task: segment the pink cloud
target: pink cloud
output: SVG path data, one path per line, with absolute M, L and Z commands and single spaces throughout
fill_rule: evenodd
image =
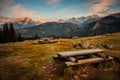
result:
M 116 0 L 99 0 L 97 1 L 92 3 L 91 8 L 92 11 L 94 12 L 98 12 L 105 11 L 109 9 L 109 5 L 110 6 L 116 2 Z
M 19 17 L 27 17 L 25 16 L 30 17 L 34 17 L 35 15 L 35 11 L 31 11 L 26 9 L 22 6 L 20 4 L 16 4 L 18 5 L 13 6 L 10 8 L 10 12 L 16 17 L 18 16 Z
M 115 3 L 119 1 L 117 0 L 95 0 L 97 1 L 92 1 L 92 4 L 90 4 L 90 12 L 88 13 L 89 15 L 94 14 L 98 14 L 99 16 L 103 16 L 108 15 L 112 13 L 113 13 L 112 9 L 109 7 L 115 4 Z
M 12 1 L 13 0 L 0 0 L 0 10 L 3 10 L 7 8 Z

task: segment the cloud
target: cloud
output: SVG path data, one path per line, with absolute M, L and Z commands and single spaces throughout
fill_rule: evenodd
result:
M 11 15 L 12 13 L 15 17 L 19 16 L 17 17 L 27 17 L 25 16 L 30 17 L 34 17 L 35 15 L 35 11 L 31 11 L 24 8 L 22 5 L 18 4 L 16 5 L 11 7 L 10 9 Z
M 111 8 L 110 7 L 114 5 L 115 4 L 117 4 L 115 3 L 119 1 L 117 0 L 96 0 L 98 1 L 93 1 L 90 8 L 91 11 L 89 12 L 94 13 L 105 14 L 109 14 L 111 12 Z
M 95 12 L 99 12 L 97 13 L 102 12 L 109 10 L 110 6 L 112 5 L 117 1 L 115 0 L 99 0 L 97 1 L 92 3 L 91 8 L 92 11 Z
M 53 4 L 61 2 L 61 0 L 45 0 L 46 3 L 50 5 Z
M 100 2 L 98 1 L 94 2 L 93 1 L 92 5 L 100 4 Z
M 7 8 L 12 1 L 13 0 L 0 0 L 0 10 L 3 10 Z

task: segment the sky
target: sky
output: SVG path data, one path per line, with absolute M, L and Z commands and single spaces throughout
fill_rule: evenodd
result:
M 11 17 L 17 18 L 24 17 L 29 17 L 36 20 L 51 21 L 57 20 L 60 19 L 66 19 L 72 17 L 89 16 L 87 15 L 98 14 L 100 16 L 104 16 L 110 14 L 120 12 L 120 0 L 0 0 L 0 16 Z

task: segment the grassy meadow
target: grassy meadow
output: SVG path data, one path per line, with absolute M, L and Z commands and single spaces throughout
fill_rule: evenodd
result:
M 120 33 L 112 33 L 114 34 L 109 34 L 97 36 L 81 38 L 73 39 L 58 39 L 58 41 L 57 43 L 47 44 L 40 44 L 34 43 L 38 41 L 27 40 L 22 42 L 10 43 L 0 44 L 0 80 L 114 80 L 119 80 L 120 76 L 116 74 L 114 70 L 95 70 L 94 68 L 87 68 L 87 70 L 84 71 L 80 70 L 84 67 L 81 67 L 81 69 L 75 71 L 70 69 L 67 70 L 64 75 L 60 75 L 56 74 L 57 69 L 55 66 L 56 64 L 52 58 L 52 56 L 58 52 L 65 51 L 79 50 L 83 49 L 87 49 L 90 44 L 95 45 L 91 47 L 93 48 L 97 48 L 104 49 L 106 54 L 116 57 L 120 57 Z M 75 48 L 71 45 L 74 43 L 80 43 L 84 46 L 82 47 L 77 47 Z M 112 45 L 112 48 L 106 48 L 100 45 L 107 44 Z M 88 69 L 90 70 L 88 71 L 87 71 Z

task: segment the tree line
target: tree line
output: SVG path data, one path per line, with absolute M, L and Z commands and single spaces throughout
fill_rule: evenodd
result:
M 3 43 L 14 42 L 28 40 L 34 40 L 42 38 L 37 34 L 35 34 L 35 35 L 31 37 L 26 37 L 28 36 L 24 37 L 20 35 L 22 34 L 16 34 L 16 31 L 15 31 L 13 23 L 8 23 L 10 24 L 7 23 L 6 22 L 0 30 L 0 43 Z M 65 35 L 60 36 L 56 36 L 52 34 L 46 37 L 52 37 L 56 39 L 57 38 L 71 38 L 75 36 Z M 82 37 L 82 36 L 81 35 L 81 37 Z
M 0 43 L 14 42 L 18 41 L 22 41 L 23 40 L 20 34 L 17 35 L 14 28 L 13 24 L 11 22 L 9 25 L 6 23 L 5 23 L 2 28 L 1 30 L 0 28 Z
M 7 23 L 6 22 L 0 30 L 0 43 L 6 43 L 11 42 L 15 42 L 27 40 L 35 40 L 40 38 L 41 37 L 36 34 L 32 37 L 26 37 L 28 36 L 25 37 L 21 36 L 20 32 L 19 34 L 16 34 L 16 31 L 15 31 L 13 23 L 8 23 L 10 24 Z

